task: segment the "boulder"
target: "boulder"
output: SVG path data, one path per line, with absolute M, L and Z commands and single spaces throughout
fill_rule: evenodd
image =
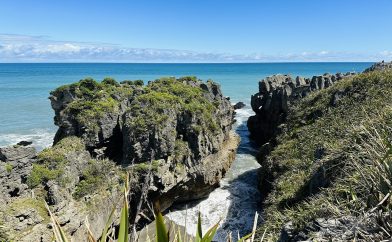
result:
M 235 110 L 244 108 L 246 105 L 242 102 L 238 102 L 233 106 Z

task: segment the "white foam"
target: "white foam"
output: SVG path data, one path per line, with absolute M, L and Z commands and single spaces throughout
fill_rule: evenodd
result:
M 29 141 L 33 142 L 33 146 L 39 151 L 47 147 L 51 146 L 53 142 L 53 139 L 55 132 L 49 129 L 34 129 L 29 132 L 30 133 L 20 134 L 16 133 L 0 134 L 0 147 L 9 146 L 9 145 L 13 145 L 21 141 Z
M 235 110 L 236 114 L 235 119 L 236 117 L 237 123 L 238 125 L 243 124 L 245 124 L 247 121 L 248 117 L 254 115 L 254 113 L 252 109 L 251 109 L 248 104 L 247 106 L 241 109 L 239 109 Z
M 255 212 L 260 212 L 259 207 L 261 196 L 257 187 L 258 178 L 257 171 L 259 165 L 254 156 L 250 153 L 254 152 L 248 137 L 249 133 L 244 125 L 249 116 L 254 114 L 250 108 L 245 107 L 236 111 L 236 115 L 237 123 L 235 128 L 242 137 L 239 149 L 246 152 L 238 153 L 232 166 L 225 178 L 221 180 L 219 187 L 209 194 L 208 198 L 201 201 L 187 203 L 187 205 L 178 205 L 173 207 L 173 211 L 169 212 L 166 216 L 175 223 L 186 227 L 187 233 L 191 234 L 195 234 L 197 223 L 198 212 L 200 211 L 201 215 L 203 232 L 221 220 L 220 226 L 213 241 L 226 241 L 227 234 L 231 232 L 235 238 L 238 232 L 243 235 L 251 231 L 253 224 Z

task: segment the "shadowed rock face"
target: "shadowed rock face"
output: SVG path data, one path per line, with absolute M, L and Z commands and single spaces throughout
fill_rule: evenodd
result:
M 297 76 L 295 79 L 289 75 L 273 75 L 259 82 L 259 92 L 251 96 L 251 105 L 255 115 L 250 117 L 247 124 L 252 138 L 260 144 L 264 144 L 270 141 L 279 131 L 279 125 L 285 121 L 287 114 L 289 110 L 290 102 L 306 96 L 311 92 L 327 88 L 343 78 L 353 75 L 355 73 L 348 73 L 344 74 L 338 73 L 334 75 L 327 73 L 321 76 L 314 76 L 311 78 L 305 78 Z

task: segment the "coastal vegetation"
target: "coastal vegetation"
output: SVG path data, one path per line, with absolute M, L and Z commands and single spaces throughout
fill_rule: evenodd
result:
M 259 237 L 266 230 L 268 239 L 274 241 L 282 236 L 282 230 L 293 235 L 306 234 L 307 238 L 317 238 L 322 223 L 328 223 L 328 219 L 346 220 L 341 225 L 341 233 L 352 233 L 353 238 L 368 240 L 381 240 L 389 237 L 392 231 L 388 223 L 391 212 L 392 175 L 391 171 L 392 137 L 391 127 L 392 109 L 392 70 L 368 72 L 344 79 L 330 87 L 311 94 L 297 102 L 292 103 L 283 132 L 277 138 L 277 144 L 269 155 L 259 157 L 262 165 L 260 185 L 267 194 L 264 204 L 264 214 L 265 222 L 258 230 Z M 340 237 L 335 230 L 331 236 Z
M 67 154 L 73 152 L 79 152 L 85 149 L 84 145 L 79 138 L 70 136 L 64 139 L 54 146 L 49 148 L 47 148 L 40 152 L 37 157 L 37 163 L 33 164 L 33 168 L 30 174 L 27 179 L 27 183 L 31 189 L 47 181 L 57 179 L 61 183 L 61 179 L 65 179 L 62 175 L 64 171 L 64 168 L 67 164 Z

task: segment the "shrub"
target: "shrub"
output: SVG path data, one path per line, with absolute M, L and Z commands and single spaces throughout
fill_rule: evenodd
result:
M 138 86 L 142 86 L 144 85 L 144 81 L 142 80 L 133 80 L 135 81 L 129 80 L 125 80 L 121 82 L 121 84 L 132 85 L 130 86 L 134 85 Z
M 90 160 L 86 168 L 82 172 L 82 180 L 78 183 L 75 191 L 73 195 L 77 200 L 89 194 L 92 194 L 97 191 L 105 185 L 109 185 L 108 184 L 110 180 L 108 176 L 108 171 L 114 170 L 114 165 L 108 160 Z
M 7 172 L 7 173 L 11 173 L 12 169 L 13 169 L 13 165 L 9 163 L 8 162 L 5 166 L 5 168 Z
M 45 149 L 39 153 L 37 157 L 38 159 L 37 163 L 33 164 L 33 168 L 27 179 L 27 184 L 32 188 L 37 186 L 50 180 L 60 179 L 63 169 L 67 162 L 66 155 L 71 152 L 83 151 L 85 147 L 81 139 L 73 136 L 65 138 L 58 142 L 55 146 Z
M 28 186 L 32 188 L 37 186 L 50 180 L 54 180 L 58 178 L 62 172 L 60 169 L 55 168 L 51 169 L 46 166 L 47 165 L 41 164 L 33 164 L 33 168 L 29 176 L 28 177 L 27 182 Z
M 118 87 L 121 85 L 114 79 L 109 77 L 107 77 L 103 79 L 102 84 L 106 85 L 110 85 Z

